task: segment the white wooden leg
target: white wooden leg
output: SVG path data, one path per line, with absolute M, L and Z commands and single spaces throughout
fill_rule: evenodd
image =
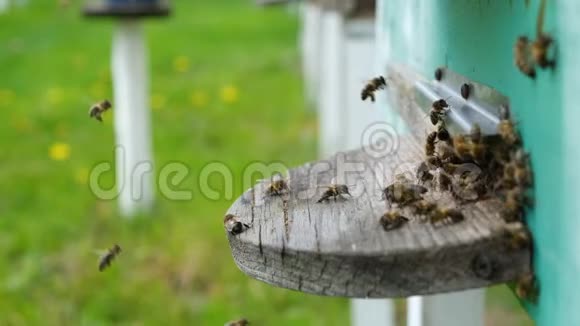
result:
M 353 299 L 351 302 L 351 324 L 354 326 L 371 326 L 375 325 L 382 326 L 395 326 L 395 321 L 394 317 L 395 315 L 394 307 L 392 300 L 376 299 Z
M 113 104 L 116 144 L 121 147 L 122 157 L 117 157 L 116 173 L 119 192 L 119 208 L 122 216 L 130 216 L 136 213 L 148 211 L 152 205 L 154 195 L 152 181 L 153 162 L 151 152 L 151 140 L 150 113 L 147 94 L 148 86 L 147 61 L 147 51 L 141 24 L 135 20 L 119 21 L 115 31 L 112 50 L 112 72 L 114 91 L 114 99 Z
M 407 326 L 484 326 L 485 290 L 479 289 L 438 295 L 418 297 L 412 297 L 407 300 Z
M 319 68 L 321 48 L 321 28 L 322 12 L 319 6 L 307 1 L 301 3 L 302 27 L 300 39 L 302 54 L 302 66 L 304 79 L 306 99 L 311 103 L 316 103 L 316 98 L 318 94 L 320 73 Z
M 344 67 L 344 35 L 343 31 L 344 27 L 343 17 L 337 12 L 325 11 L 322 15 L 321 50 L 320 93 L 318 97 L 319 120 L 320 130 L 319 152 L 321 157 L 327 157 L 339 150 L 344 143 L 345 139 L 345 135 L 343 135 L 344 125 L 344 76 L 345 72 Z

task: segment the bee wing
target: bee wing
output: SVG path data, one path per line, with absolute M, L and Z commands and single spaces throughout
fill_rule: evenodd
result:
M 99 256 L 99 258 L 101 258 L 108 254 L 109 251 L 107 250 L 93 250 L 93 252 L 94 254 Z

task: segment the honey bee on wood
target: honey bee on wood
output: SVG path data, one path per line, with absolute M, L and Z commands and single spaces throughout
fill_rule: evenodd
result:
M 531 199 L 526 196 L 524 188 L 516 187 L 511 189 L 506 192 L 503 209 L 501 213 L 502 218 L 508 223 L 522 220 L 524 207 L 526 206 L 531 206 Z
M 335 202 L 338 198 L 343 196 L 344 195 L 348 195 L 352 197 L 352 196 L 349 192 L 349 190 L 347 185 L 339 184 L 335 184 L 328 186 L 328 189 L 323 193 L 321 197 L 317 202 L 317 203 L 321 203 L 324 201 L 328 201 L 332 196 Z
M 444 121 L 442 121 L 442 120 L 438 122 L 436 126 L 437 128 L 437 139 L 443 141 L 449 141 L 450 139 L 450 135 L 447 129 L 446 128 Z
M 487 151 L 487 147 L 483 142 L 481 130 L 478 124 L 474 124 L 470 136 L 471 143 L 469 144 L 470 154 L 473 159 L 476 163 L 481 164 L 486 161 Z
M 252 226 L 248 225 L 239 221 L 238 217 L 232 214 L 227 214 L 224 218 L 224 227 L 228 233 L 229 232 L 232 235 L 237 235 L 243 232 Z
M 452 190 L 453 185 L 452 181 L 451 176 L 446 173 L 442 171 L 438 175 L 437 180 L 437 184 L 439 191 L 448 191 Z
M 413 208 L 413 213 L 419 215 L 427 215 L 437 208 L 437 206 L 435 203 L 425 200 L 420 200 L 411 204 L 412 210 Z
M 518 223 L 511 228 L 511 224 L 506 225 L 506 229 L 504 229 L 503 234 L 504 239 L 507 241 L 509 248 L 513 250 L 517 250 L 530 247 L 531 243 L 531 238 L 529 233 L 523 224 Z
M 520 138 L 515 128 L 514 123 L 510 120 L 510 116 L 509 111 L 507 107 L 502 106 L 500 110 L 500 117 L 501 119 L 498 125 L 498 133 L 506 144 L 510 146 L 516 145 L 520 143 Z
M 109 267 L 114 259 L 121 253 L 121 248 L 119 245 L 115 244 L 112 248 L 109 249 L 106 253 L 102 255 L 99 261 L 98 267 L 99 271 L 102 271 Z
M 422 184 L 433 180 L 434 176 L 433 175 L 430 171 L 428 164 L 424 161 L 419 165 L 417 169 L 416 176 L 417 180 Z
M 227 322 L 224 326 L 246 326 L 250 325 L 249 321 L 246 319 L 244 318 L 239 320 Z
M 390 203 L 398 203 L 401 207 L 416 201 L 423 199 L 422 194 L 426 193 L 428 190 L 427 188 L 421 185 L 406 183 L 399 182 L 395 182 L 384 189 L 382 195 L 382 199 L 386 199 Z
M 444 221 L 449 220 L 453 223 L 457 223 L 464 220 L 464 216 L 459 210 L 450 208 L 436 208 L 429 213 L 429 219 L 432 224 L 436 224 Z
M 471 159 L 471 147 L 469 142 L 468 144 L 466 137 L 463 135 L 457 135 L 452 138 L 453 147 L 455 151 L 455 155 L 460 159 L 463 161 L 467 161 Z
M 89 110 L 89 116 L 101 122 L 103 121 L 101 116 L 104 112 L 108 110 L 112 107 L 111 103 L 107 100 L 105 100 L 93 105 Z
M 361 93 L 361 98 L 364 102 L 367 98 L 370 98 L 372 102 L 375 102 L 375 97 L 374 93 L 378 90 L 384 89 L 387 85 L 385 80 L 383 76 L 379 76 L 370 80 L 364 87 Z
M 535 277 L 532 273 L 528 273 L 521 276 L 517 280 L 515 288 L 515 292 L 518 297 L 523 300 L 528 300 L 532 302 L 536 302 L 539 292 L 538 285 Z
M 435 150 L 437 138 L 437 131 L 433 131 L 426 137 L 425 148 L 425 155 L 429 157 L 430 156 L 434 156 L 435 154 Z
M 284 194 L 288 192 L 289 191 L 289 187 L 287 181 L 283 179 L 281 175 L 279 174 L 275 174 L 272 178 L 271 182 L 267 189 L 266 190 L 266 195 L 271 196 L 279 196 Z
M 514 58 L 515 64 L 520 71 L 530 78 L 535 79 L 536 75 L 535 65 L 532 58 L 530 41 L 527 36 L 519 36 L 514 47 Z
M 438 121 L 442 121 L 445 116 L 449 107 L 449 104 L 444 99 L 440 99 L 433 102 L 429 113 L 430 120 L 433 125 L 437 125 Z
M 410 220 L 399 212 L 394 210 L 391 210 L 382 215 L 380 219 L 380 223 L 385 231 L 388 231 L 393 230 L 399 228 L 404 224 Z

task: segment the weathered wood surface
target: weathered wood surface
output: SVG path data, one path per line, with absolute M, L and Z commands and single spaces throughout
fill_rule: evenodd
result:
M 307 164 L 289 171 L 290 194 L 279 197 L 266 197 L 264 192 L 269 182 L 265 181 L 246 191 L 227 211 L 252 226 L 240 235 L 228 237 L 234 260 L 242 271 L 255 278 L 276 286 L 322 295 L 353 297 L 399 297 L 446 292 L 485 286 L 512 280 L 529 269 L 530 253 L 529 249 L 511 250 L 503 234 L 507 224 L 498 215 L 499 201 L 494 199 L 460 206 L 453 202 L 450 194 L 431 191 L 424 197 L 437 201 L 440 206 L 459 207 L 467 219 L 457 224 L 434 226 L 405 210 L 411 221 L 399 229 L 385 232 L 377 221 L 387 209 L 386 203 L 381 200 L 381 189 L 392 182 L 394 175 L 412 171 L 422 158 L 422 148 L 415 140 L 400 138 L 398 149 L 379 159 L 367 155 L 368 149 L 336 154 L 332 159 Z M 316 203 L 324 189 L 338 175 L 337 181 L 350 185 L 352 198 L 324 203 Z M 345 169 L 344 182 L 339 179 Z

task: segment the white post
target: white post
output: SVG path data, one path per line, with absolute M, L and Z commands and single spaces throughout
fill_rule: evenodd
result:
M 302 67 L 305 85 L 305 91 L 307 100 L 311 103 L 315 103 L 319 88 L 320 70 L 321 37 L 322 11 L 320 6 L 309 1 L 303 1 L 301 4 L 301 11 L 302 21 L 300 39 L 302 54 Z
M 119 205 L 120 213 L 124 216 L 130 216 L 140 212 L 145 212 L 149 211 L 153 203 L 154 196 L 152 180 L 153 164 L 151 150 L 150 112 L 147 95 L 148 88 L 147 55 L 142 26 L 138 20 L 121 20 L 116 28 L 113 41 L 112 52 L 112 72 L 114 91 L 114 98 L 113 103 L 116 143 L 118 147 L 116 161 L 117 186 L 119 193 Z
M 407 300 L 407 326 L 462 326 L 466 325 L 475 326 L 484 326 L 484 306 L 485 290 L 481 289 L 429 296 L 422 296 L 412 297 Z

